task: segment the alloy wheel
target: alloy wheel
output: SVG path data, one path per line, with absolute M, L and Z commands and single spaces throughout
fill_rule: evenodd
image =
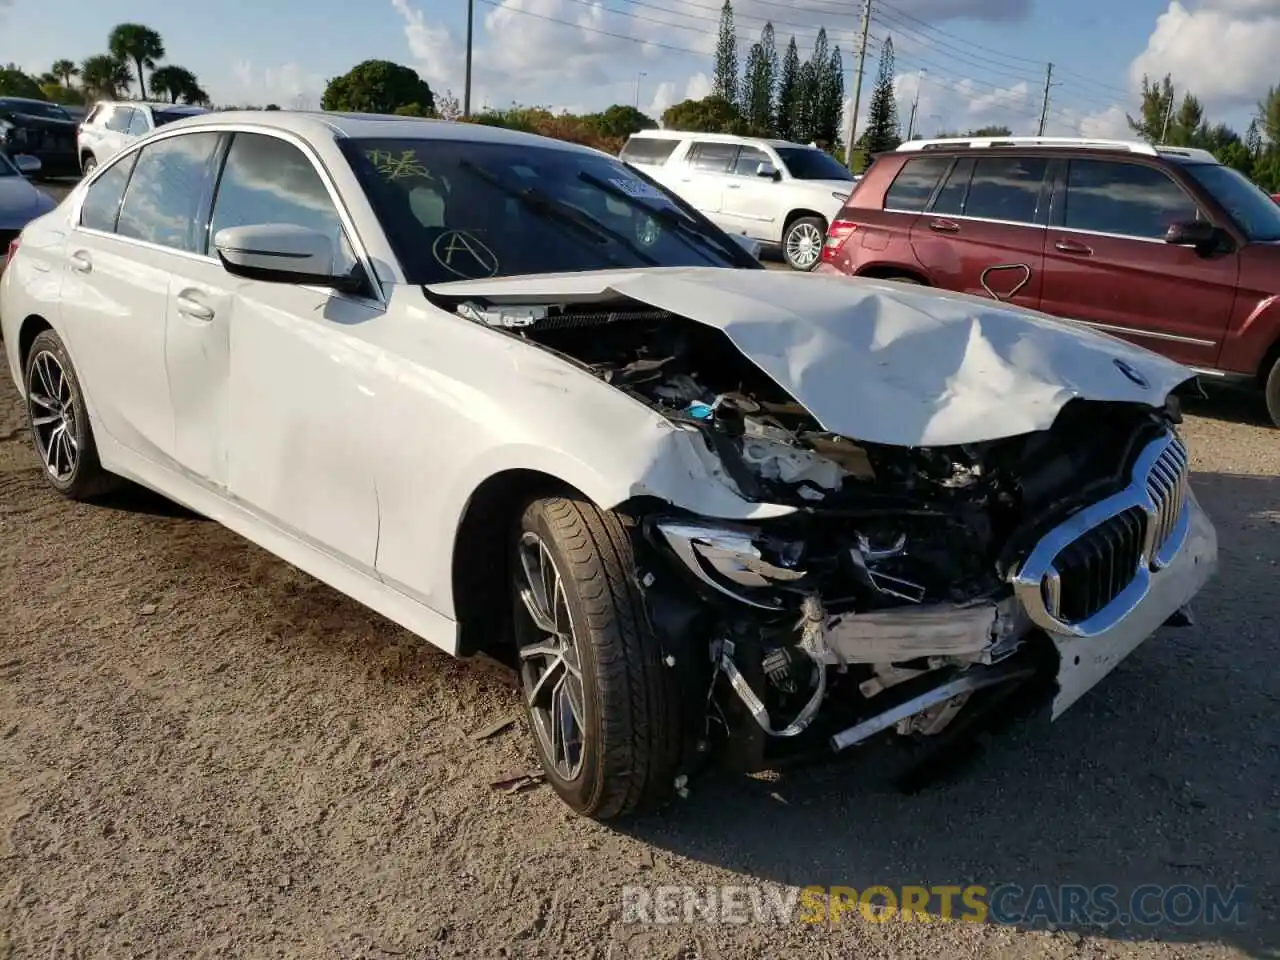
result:
M 521 679 L 535 734 L 546 760 L 563 781 L 572 781 L 581 774 L 584 753 L 585 699 L 578 648 L 562 576 L 548 547 L 536 533 L 524 532 L 518 545 L 519 569 L 517 573 L 519 594 L 538 637 L 519 649 Z
M 79 459 L 74 395 L 69 380 L 59 360 L 52 352 L 42 351 L 33 358 L 28 386 L 28 410 L 38 452 L 47 471 L 58 482 L 65 483 L 74 475 Z
M 825 238 L 815 225 L 804 221 L 792 228 L 788 233 L 786 249 L 787 259 L 793 267 L 802 270 L 808 270 L 816 264 Z

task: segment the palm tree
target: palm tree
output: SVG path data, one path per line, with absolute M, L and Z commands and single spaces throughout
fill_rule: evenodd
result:
M 135 67 L 141 98 L 146 99 L 144 69 L 154 69 L 158 60 L 164 59 L 165 51 L 162 39 L 159 33 L 143 24 L 124 23 L 116 26 L 109 35 L 108 46 L 112 55 L 122 61 L 132 61 Z
M 99 54 L 87 58 L 82 64 L 80 69 L 83 85 L 86 91 L 98 96 L 110 99 L 118 98 L 122 89 L 127 89 L 132 77 L 127 63 L 109 54 Z
M 199 85 L 195 74 L 183 67 L 176 65 L 164 65 L 154 70 L 151 76 L 153 96 L 168 96 L 170 103 L 177 103 L 179 99 L 188 104 L 207 104 L 208 96 Z
M 70 88 L 72 84 L 73 79 L 81 73 L 80 68 L 72 61 L 68 59 L 59 59 L 54 62 L 50 71 L 65 87 Z

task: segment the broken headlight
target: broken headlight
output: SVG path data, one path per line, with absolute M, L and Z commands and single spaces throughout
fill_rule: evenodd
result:
M 659 520 L 654 526 L 664 542 L 697 579 L 721 594 L 757 608 L 773 610 L 781 609 L 783 604 L 776 592 L 776 588 L 804 579 L 806 572 L 793 566 L 799 560 L 800 544 L 771 545 L 769 559 L 759 544 L 761 537 L 758 531 L 751 528 L 683 520 Z

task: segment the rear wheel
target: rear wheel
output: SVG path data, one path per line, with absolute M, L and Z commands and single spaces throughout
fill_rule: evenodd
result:
M 70 499 L 89 500 L 116 489 L 121 481 L 101 467 L 81 387 L 64 345 L 53 331 L 45 330 L 35 337 L 27 358 L 25 373 L 28 418 L 32 439 L 48 480 L 56 490 Z
M 1280 356 L 1273 363 L 1265 385 L 1265 397 L 1268 413 L 1273 423 L 1280 428 Z
M 91 154 L 87 154 L 82 160 L 82 172 L 84 176 L 88 176 L 95 170 L 98 165 L 96 158 Z
M 648 623 L 636 579 L 629 537 L 615 516 L 581 500 L 559 497 L 536 500 L 526 508 L 516 532 L 512 565 L 517 647 L 523 696 L 536 746 L 548 781 L 567 804 L 580 814 L 603 820 L 657 807 L 673 794 L 681 743 L 676 680 Z
M 820 217 L 800 217 L 787 226 L 782 243 L 784 257 L 789 266 L 798 271 L 811 271 L 818 264 L 825 239 L 826 225 Z

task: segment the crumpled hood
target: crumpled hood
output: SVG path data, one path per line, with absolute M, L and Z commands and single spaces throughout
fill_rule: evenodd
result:
M 1034 312 L 970 296 L 882 281 L 775 271 L 714 268 L 650 268 L 463 281 L 429 286 L 431 294 L 509 304 L 590 302 L 626 297 L 722 330 L 737 348 L 808 409 L 826 430 L 862 441 L 908 446 L 942 446 L 998 439 L 1048 429 L 1065 403 L 1075 398 L 1162 406 L 1171 390 L 1195 375 L 1189 369 L 1124 341 Z

